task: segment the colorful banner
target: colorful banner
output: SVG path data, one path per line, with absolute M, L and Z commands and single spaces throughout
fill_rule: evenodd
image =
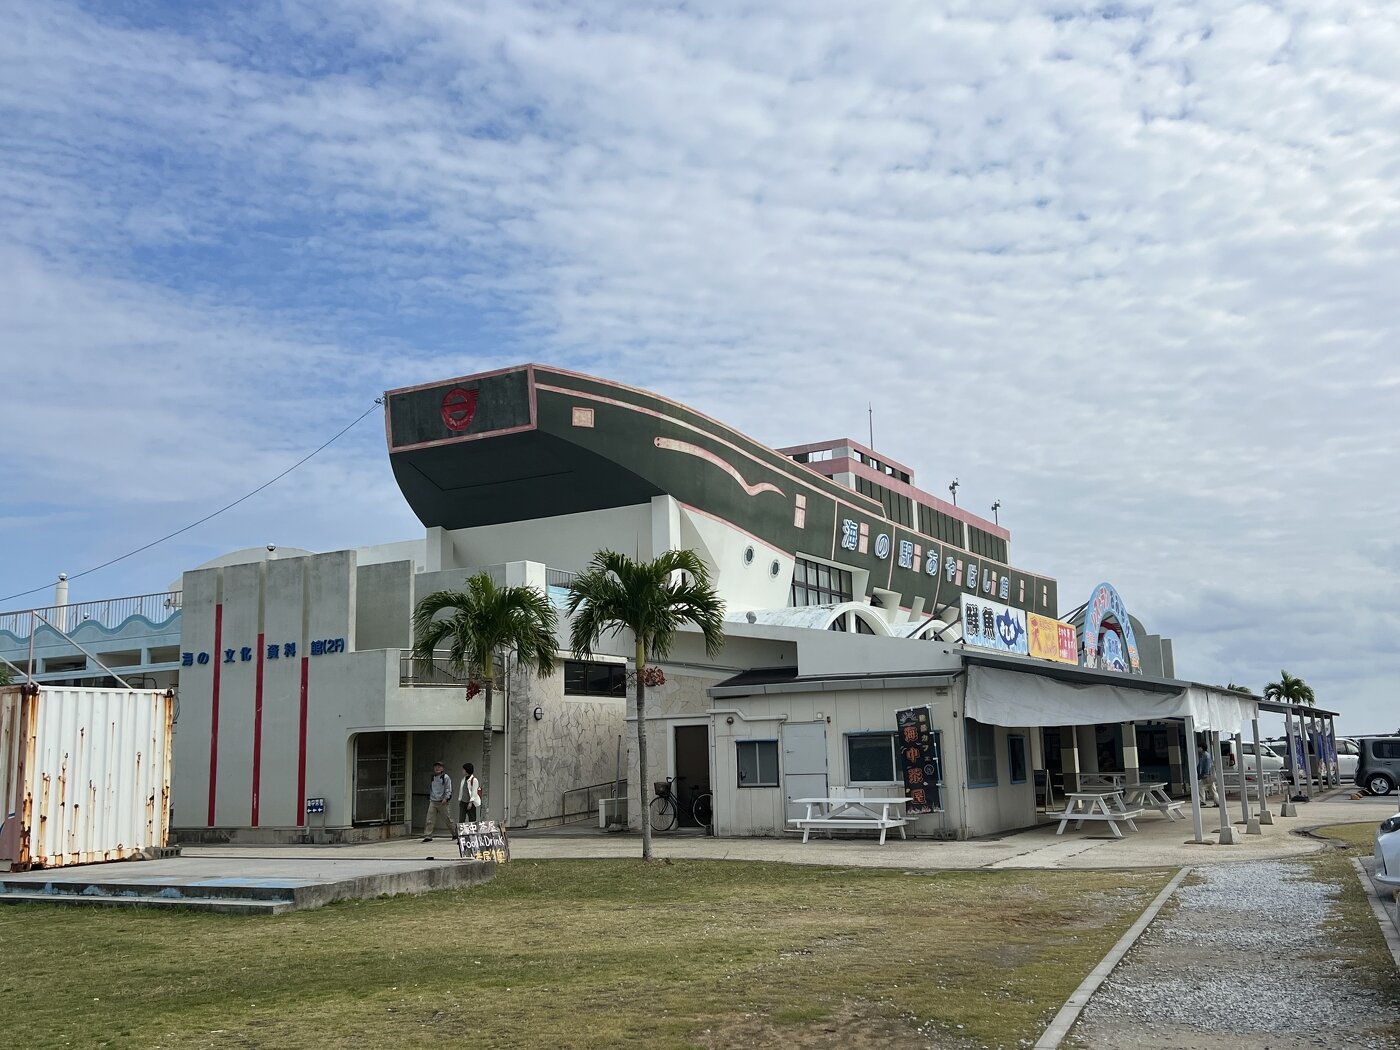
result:
M 1078 665 L 1077 636 L 1073 625 L 1048 617 L 1030 612 L 1027 617 L 1028 639 L 1028 652 L 1030 656 L 1068 664 Z
M 1084 630 L 1085 666 L 1141 674 L 1141 669 L 1135 635 L 1125 606 L 1117 591 L 1109 583 L 1101 583 L 1094 589 L 1085 608 Z
M 903 779 L 906 796 L 905 813 L 910 815 L 934 812 L 933 796 L 939 779 L 933 746 L 931 728 L 931 709 L 926 706 L 896 712 L 897 731 L 903 770 Z
M 962 600 L 963 641 L 967 644 L 1019 655 L 1028 655 L 1027 612 L 996 602 L 984 600 L 964 593 Z

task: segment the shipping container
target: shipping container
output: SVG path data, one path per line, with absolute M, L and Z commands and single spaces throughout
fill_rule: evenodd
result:
M 174 697 L 164 691 L 22 685 L 0 688 L 0 865 L 22 870 L 126 859 L 166 845 L 169 833 L 169 803 Z

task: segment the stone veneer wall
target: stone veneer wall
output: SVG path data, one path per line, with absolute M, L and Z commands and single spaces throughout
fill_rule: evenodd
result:
M 627 748 L 624 701 L 618 700 L 596 701 L 564 695 L 562 660 L 553 675 L 541 678 L 524 676 L 514 667 L 510 677 L 509 716 L 512 826 L 555 822 L 560 818 L 563 795 L 566 791 L 612 780 L 615 776 L 619 735 L 624 736 L 623 747 Z M 539 706 L 543 718 L 536 721 L 532 713 Z

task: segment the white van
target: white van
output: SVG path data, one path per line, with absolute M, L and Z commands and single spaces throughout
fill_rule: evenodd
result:
M 1360 754 L 1358 742 L 1353 739 L 1339 738 L 1336 743 L 1337 760 L 1340 779 L 1344 782 L 1353 782 L 1359 762 Z
M 1259 752 L 1262 762 L 1262 767 L 1265 772 L 1275 772 L 1282 771 L 1285 765 L 1283 757 L 1276 752 L 1267 743 L 1260 743 Z M 1222 738 L 1221 743 L 1223 769 L 1227 772 L 1238 772 L 1239 768 L 1237 758 L 1233 750 L 1234 741 Z M 1241 741 L 1240 745 L 1245 771 L 1251 773 L 1256 769 L 1254 741 Z

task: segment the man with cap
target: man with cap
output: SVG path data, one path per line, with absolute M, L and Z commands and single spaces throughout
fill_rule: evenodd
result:
M 453 792 L 452 780 L 445 770 L 443 762 L 439 760 L 434 763 L 429 795 L 429 805 L 425 823 L 425 833 L 422 842 L 431 842 L 438 818 L 445 824 L 451 838 L 457 839 L 457 828 L 452 819 L 450 808 Z

